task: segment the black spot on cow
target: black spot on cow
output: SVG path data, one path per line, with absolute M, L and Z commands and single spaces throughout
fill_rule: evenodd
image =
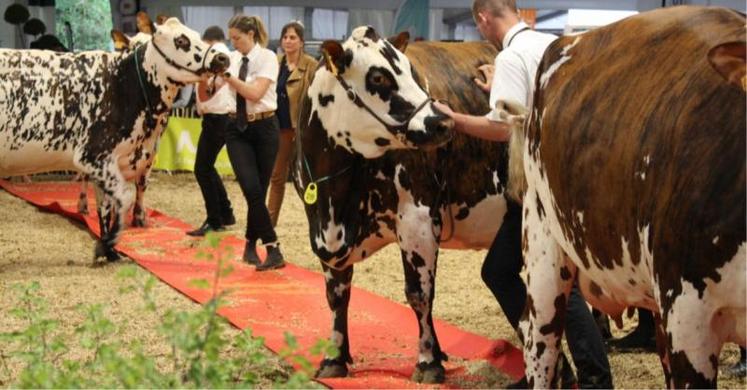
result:
M 326 107 L 329 103 L 334 102 L 335 98 L 334 95 L 323 95 L 320 93 L 318 97 L 319 104 L 323 107 Z
M 398 176 L 398 180 L 401 186 L 405 189 L 410 189 L 412 188 L 412 184 L 410 180 L 410 178 L 405 169 L 401 169 Z
M 537 349 L 536 354 L 537 359 L 540 359 L 544 352 L 546 348 L 546 344 L 543 342 L 538 342 L 536 346 Z
M 200 54 L 196 53 L 195 52 L 194 58 L 193 56 L 195 62 L 199 64 L 200 63 L 202 62 L 202 56 Z
M 554 333 L 556 337 L 560 337 L 564 328 L 564 317 L 566 309 L 566 298 L 564 294 L 560 294 L 555 298 L 554 305 L 554 314 L 552 319 L 550 323 L 544 325 L 538 330 L 544 335 Z
M 572 277 L 571 273 L 567 267 L 568 266 L 562 266 L 560 270 L 560 275 L 562 280 L 568 280 Z
M 412 114 L 415 108 L 412 104 L 403 98 L 398 94 L 394 94 L 391 98 L 390 105 L 390 109 L 388 113 L 391 117 L 398 121 L 403 122 L 407 120 Z
M 461 207 L 459 211 L 455 217 L 456 220 L 463 220 L 467 218 L 469 216 L 470 210 L 468 207 Z
M 384 147 L 390 145 L 391 142 L 387 139 L 379 137 L 377 137 L 374 141 L 377 146 Z
M 337 240 L 341 240 L 342 238 L 342 231 L 339 231 L 337 235 Z
M 374 28 L 369 26 L 366 31 L 364 35 L 364 37 L 369 39 L 373 41 L 374 42 L 378 42 L 380 38 Z
M 636 286 L 637 284 L 638 283 L 634 280 L 632 279 L 628 279 L 630 280 L 628 281 L 631 286 Z
M 537 210 L 538 214 L 541 219 L 544 219 L 545 215 L 546 215 L 545 210 L 543 204 L 540 199 L 538 194 L 537 193 L 535 197 L 537 200 Z
M 337 131 L 339 132 L 336 133 L 336 135 L 338 138 L 342 137 L 342 132 Z
M 379 95 L 380 99 L 384 101 L 389 101 L 393 93 L 399 90 L 399 87 L 391 72 L 385 68 L 376 66 L 372 66 L 368 71 L 365 77 L 365 85 L 366 91 L 373 95 Z
M 417 268 L 424 267 L 425 265 L 425 261 L 417 252 L 413 252 L 412 255 L 411 261 L 413 265 Z
M 396 63 L 400 61 L 396 51 L 392 45 L 388 41 L 384 41 L 384 47 L 380 49 L 380 52 L 390 65 L 392 69 L 397 75 L 401 75 L 402 71 Z

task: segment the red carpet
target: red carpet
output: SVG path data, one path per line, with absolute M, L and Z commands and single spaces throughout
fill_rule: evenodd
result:
M 220 311 L 222 315 L 239 328 L 251 328 L 255 336 L 264 336 L 268 348 L 276 352 L 285 346 L 283 334 L 286 330 L 295 335 L 302 346 L 309 347 L 318 339 L 327 339 L 331 328 L 331 315 L 326 304 L 323 275 L 290 264 L 281 270 L 259 273 L 237 261 L 234 272 L 220 282 L 220 290 L 230 289 L 229 304 Z M 409 380 L 417 359 L 417 325 L 411 308 L 353 287 L 349 319 L 351 352 L 355 363 L 348 378 L 323 380 L 324 384 L 333 388 L 398 388 L 419 386 Z M 164 281 L 193 300 L 202 303 L 210 298 L 210 292 L 190 287 L 190 280 L 211 277 L 216 263 L 195 259 L 199 241 L 184 234 L 192 226 L 153 210 L 148 210 L 148 228 L 126 228 L 116 248 Z M 452 359 L 445 364 L 447 371 L 447 387 L 458 387 L 457 382 L 479 384 L 479 374 L 469 374 L 465 360 L 487 360 L 499 370 L 514 379 L 521 377 L 524 368 L 521 352 L 504 340 L 493 341 L 437 320 L 436 327 L 442 348 Z M 85 222 L 94 234 L 99 234 L 96 216 L 84 216 L 76 213 L 79 184 L 70 182 L 60 183 L 55 182 L 24 184 L 0 181 L 1 188 L 38 206 Z M 234 258 L 240 257 L 244 241 L 229 235 L 223 242 L 235 252 Z M 89 190 L 90 210 L 95 210 L 93 193 Z

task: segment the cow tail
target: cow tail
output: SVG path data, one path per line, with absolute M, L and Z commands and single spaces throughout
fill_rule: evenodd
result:
M 521 204 L 523 200 L 523 196 L 526 191 L 527 183 L 523 165 L 525 137 L 525 124 L 528 123 L 525 108 L 518 104 L 513 104 L 509 102 L 498 102 L 496 109 L 502 111 L 506 121 L 511 125 L 511 135 L 509 141 L 508 176 L 507 195 L 517 202 Z

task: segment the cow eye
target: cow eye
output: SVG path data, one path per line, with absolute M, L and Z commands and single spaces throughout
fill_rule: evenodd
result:
M 379 74 L 375 74 L 377 75 L 373 75 L 371 80 L 374 85 L 381 85 L 383 84 L 385 80 L 383 76 Z
M 189 51 L 190 47 L 190 40 L 184 35 L 180 35 L 174 39 L 174 43 L 176 47 L 185 51 Z

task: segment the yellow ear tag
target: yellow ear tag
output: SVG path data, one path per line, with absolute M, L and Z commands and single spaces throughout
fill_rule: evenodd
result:
M 304 200 L 306 204 L 311 205 L 317 202 L 317 186 L 315 182 L 311 182 L 306 188 L 304 195 Z

